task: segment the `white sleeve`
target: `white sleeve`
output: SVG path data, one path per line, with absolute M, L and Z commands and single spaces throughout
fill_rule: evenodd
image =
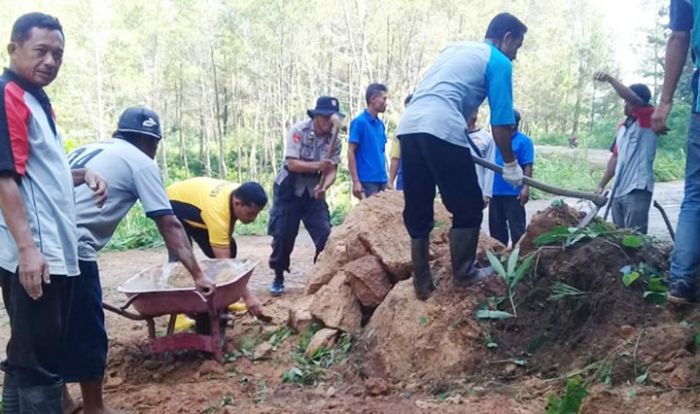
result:
M 483 182 L 482 191 L 484 195 L 488 197 L 492 197 L 493 191 L 494 171 L 484 168 L 483 177 Z M 492 138 L 488 143 L 484 156 L 486 160 L 492 162 L 490 163 L 495 163 L 495 159 L 496 149 L 495 143 Z

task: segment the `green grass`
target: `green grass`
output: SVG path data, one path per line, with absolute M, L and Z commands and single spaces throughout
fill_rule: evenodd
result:
M 119 225 L 111 241 L 105 246 L 105 250 L 116 250 L 118 251 L 139 248 L 145 249 L 159 247 L 165 245 L 154 222 L 146 216 L 140 203 L 136 203 Z
M 533 178 L 537 180 L 551 185 L 574 190 L 590 191 L 595 189 L 602 176 L 603 172 L 600 168 L 591 167 L 588 161 L 558 156 L 549 155 L 547 156 L 537 155 L 533 170 Z M 531 188 L 531 197 L 535 199 L 547 198 L 551 196 L 539 190 Z

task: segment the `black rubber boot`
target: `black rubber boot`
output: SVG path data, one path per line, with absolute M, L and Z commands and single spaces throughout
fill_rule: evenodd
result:
M 456 288 L 460 288 L 468 286 L 476 280 L 488 276 L 491 272 L 488 268 L 483 269 L 478 266 L 475 260 L 480 228 L 466 228 L 464 229 L 454 229 L 450 230 L 450 249 L 453 274 L 453 284 Z
M 411 253 L 414 272 L 413 280 L 416 298 L 422 301 L 426 301 L 435 289 L 429 263 L 429 238 L 423 239 L 411 239 Z
M 30 414 L 63 414 L 63 382 L 50 386 L 39 386 L 27 388 L 19 388 L 19 394 L 20 412 Z
M 4 414 L 19 414 L 19 396 L 15 376 L 7 372 L 5 372 L 2 396 L 2 408 L 1 412 Z

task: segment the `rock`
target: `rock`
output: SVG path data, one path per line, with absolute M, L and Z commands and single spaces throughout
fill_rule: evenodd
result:
M 124 382 L 124 379 L 120 377 L 116 376 L 115 377 L 111 377 L 106 381 L 105 386 L 104 384 L 105 389 L 111 389 L 120 387 Z
M 670 361 L 664 365 L 661 369 L 661 371 L 667 373 L 673 371 L 676 367 L 675 363 L 672 361 Z
M 364 381 L 364 383 L 366 390 L 369 395 L 374 396 L 384 395 L 388 394 L 390 387 L 385 380 L 379 378 L 373 377 L 375 378 L 369 378 Z
M 311 314 L 310 309 L 313 298 L 314 297 L 309 295 L 300 300 L 295 302 L 289 309 L 287 324 L 288 326 L 298 333 L 304 332 L 310 328 L 313 322 L 313 318 Z
M 258 360 L 269 359 L 274 349 L 272 345 L 268 342 L 264 342 L 257 345 L 253 350 L 253 357 L 252 355 L 253 360 Z
M 346 275 L 343 271 L 339 271 L 328 284 L 322 287 L 319 291 L 314 294 L 310 309 L 311 316 L 323 322 L 326 327 L 334 328 L 353 333 L 359 331 L 362 317 L 360 305 L 350 287 L 345 283 L 346 279 Z
M 343 269 L 347 275 L 349 284 L 353 292 L 361 304 L 367 307 L 374 308 L 378 306 L 391 289 L 391 284 L 387 275 L 376 257 L 370 255 L 366 255 L 345 265 Z
M 506 365 L 504 369 L 504 373 L 506 376 L 510 376 L 514 374 L 516 372 L 517 368 L 516 364 L 510 363 Z
M 373 230 L 361 233 L 358 236 L 366 248 L 376 257 L 380 260 L 395 281 L 408 279 L 411 275 L 412 266 L 410 248 L 410 239 L 405 230 L 401 231 L 394 230 L 399 226 L 393 225 L 387 229 L 382 225 L 382 231 Z
M 675 368 L 671 374 L 669 380 L 669 385 L 673 388 L 686 388 L 692 385 L 693 372 L 691 370 L 687 365 L 683 365 Z
M 392 379 L 405 379 L 412 375 L 419 377 L 423 380 L 440 379 L 450 375 L 457 375 L 483 363 L 483 328 L 471 318 L 484 294 L 475 288 L 473 299 L 467 300 L 462 296 L 442 290 L 440 285 L 433 296 L 426 301 L 420 301 L 415 298 L 412 280 L 405 280 L 397 283 L 382 302 L 375 310 L 368 324 L 363 330 L 361 341 L 365 341 L 367 345 L 362 369 L 365 376 Z
M 316 332 L 310 341 L 305 351 L 305 355 L 310 358 L 321 348 L 331 348 L 335 343 L 339 331 L 335 329 L 323 328 Z
M 310 270 L 305 291 L 307 295 L 315 293 L 323 286 L 329 283 L 330 281 L 344 264 L 368 254 L 367 250 L 357 236 L 352 234 L 354 229 L 343 227 L 333 232 L 332 233 L 323 252 L 319 256 L 318 260 Z
M 634 336 L 636 332 L 635 328 L 629 325 L 622 325 L 620 328 L 620 336 L 625 339 L 628 339 Z
M 217 375 L 221 375 L 225 373 L 224 368 L 221 364 L 214 360 L 207 360 L 202 363 L 199 368 L 197 372 L 197 376 L 201 378 L 202 377 L 212 374 Z

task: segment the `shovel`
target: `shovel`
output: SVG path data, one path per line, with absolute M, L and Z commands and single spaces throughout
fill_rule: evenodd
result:
M 592 219 L 597 215 L 601 208 L 605 206 L 608 202 L 607 192 L 603 195 L 594 193 L 572 190 L 561 188 L 537 181 L 524 175 L 523 180 L 525 184 L 551 194 L 587 200 L 591 201 L 596 206 L 592 210 L 588 212 L 584 218 L 578 223 L 577 227 L 582 228 L 589 224 Z M 502 174 L 503 168 L 499 166 L 473 154 L 472 155 L 473 161 L 477 164 L 500 174 Z
M 561 188 L 544 183 L 538 181 L 526 176 L 523 177 L 523 182 L 528 185 L 548 193 L 568 197 L 588 200 L 594 203 L 599 209 L 607 204 L 608 200 L 607 196 L 590 192 L 585 192 Z M 500 174 L 503 172 L 503 168 L 482 158 L 472 154 L 472 157 L 475 163 L 481 166 L 489 169 Z

